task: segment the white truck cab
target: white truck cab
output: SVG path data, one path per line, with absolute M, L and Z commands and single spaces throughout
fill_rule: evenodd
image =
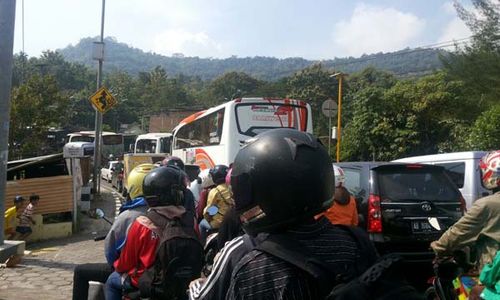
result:
M 459 152 L 410 157 L 394 160 L 394 162 L 404 162 L 430 164 L 444 167 L 451 179 L 455 182 L 466 202 L 468 209 L 474 201 L 485 196 L 490 194 L 490 191 L 484 188 L 482 184 L 481 173 L 479 167 L 479 160 L 488 152 L 482 151 L 469 151 L 465 152 Z
M 143 134 L 138 136 L 136 140 L 134 150 L 134 154 L 141 154 L 145 153 L 154 154 L 171 154 L 171 149 L 172 133 L 149 133 L 147 134 Z

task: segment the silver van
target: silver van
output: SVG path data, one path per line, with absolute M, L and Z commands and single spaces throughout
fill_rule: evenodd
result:
M 479 160 L 488 152 L 482 151 L 468 151 L 466 152 L 459 152 L 430 155 L 409 157 L 396 160 L 394 162 L 417 163 L 429 164 L 441 166 L 446 169 L 448 174 L 457 186 L 462 194 L 466 202 L 467 208 L 470 208 L 473 202 L 478 199 L 490 194 L 490 191 L 486 189 L 482 186 L 481 176 L 479 166 Z

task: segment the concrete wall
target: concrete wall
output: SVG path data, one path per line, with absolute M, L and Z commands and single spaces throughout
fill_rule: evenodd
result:
M 64 222 L 47 224 L 43 224 L 43 215 L 34 215 L 34 217 L 36 224 L 32 226 L 33 233 L 28 237 L 27 241 L 32 241 L 30 242 L 36 241 L 54 239 L 59 238 L 68 237 L 72 235 L 72 222 Z

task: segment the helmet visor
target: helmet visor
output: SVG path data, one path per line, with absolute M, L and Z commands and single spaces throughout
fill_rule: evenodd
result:
M 240 213 L 247 209 L 251 207 L 253 203 L 252 198 L 250 177 L 249 174 L 245 173 L 238 175 L 234 175 L 234 172 L 231 177 L 231 187 L 233 192 L 233 196 L 235 203 L 235 208 L 238 213 Z

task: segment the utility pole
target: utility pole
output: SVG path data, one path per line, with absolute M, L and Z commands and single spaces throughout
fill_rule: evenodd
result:
M 337 112 L 337 126 L 336 131 L 337 129 L 336 136 L 337 140 L 336 149 L 336 162 L 340 162 L 340 156 L 341 134 L 341 124 L 342 102 L 342 85 L 343 77 L 347 75 L 347 74 L 340 72 L 338 72 L 328 76 L 337 78 L 338 82 L 338 91 Z
M 339 162 L 340 160 L 340 155 L 341 135 L 341 123 L 342 103 L 342 85 L 343 75 L 346 75 L 341 73 L 338 76 L 338 80 L 339 84 L 338 89 L 338 114 L 337 135 L 337 142 L 336 161 Z
M 4 207 L 6 191 L 7 165 L 8 159 L 8 142 L 10 118 L 10 99 L 12 79 L 13 51 L 15 16 L 16 0 L 0 0 L 0 37 L 2 37 L 2 41 L 0 44 L 0 129 L 0 245 L 4 245 L 4 215 L 5 207 Z
M 95 145 L 94 154 L 93 184 L 94 195 L 100 194 L 100 175 L 101 153 L 101 137 L 102 117 L 102 113 L 96 109 L 95 122 L 95 137 L 94 141 Z M 105 0 L 102 0 L 101 30 L 100 43 L 94 43 L 94 58 L 98 60 L 97 85 L 97 90 L 101 89 L 102 83 L 102 68 L 104 56 L 104 28 L 105 6 Z

